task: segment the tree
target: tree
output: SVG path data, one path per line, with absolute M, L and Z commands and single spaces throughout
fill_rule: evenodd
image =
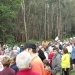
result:
M 25 30 L 26 42 L 28 38 L 27 35 L 27 29 L 25 17 L 25 1 L 23 0 L 22 5 L 22 9 L 24 16 L 24 28 Z
M 44 40 L 48 40 L 53 39 L 58 35 L 60 38 L 60 39 L 74 36 L 75 31 L 74 27 L 75 29 L 75 1 L 73 0 L 0 0 L 0 34 L 1 34 L 0 38 L 1 38 L 0 40 L 4 42 L 6 42 L 7 38 L 9 38 L 9 36 L 12 36 L 15 40 L 15 42 L 24 42 L 28 40 L 34 39 L 35 40 L 40 40 L 40 39 Z M 22 6 L 21 4 L 22 2 Z
M 8 37 L 8 35 L 14 36 L 12 34 L 12 33 L 17 27 L 15 29 L 15 23 L 13 22 L 15 17 L 16 17 L 17 14 L 19 9 L 18 8 L 20 7 L 18 7 L 20 3 L 20 0 L 0 0 L 0 28 L 1 36 L 0 36 L 2 41 L 5 42 L 6 42 L 6 41 Z

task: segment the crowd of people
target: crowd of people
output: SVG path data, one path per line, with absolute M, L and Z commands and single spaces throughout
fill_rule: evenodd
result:
M 70 71 L 75 71 L 75 38 L 72 39 L 68 41 L 69 40 L 65 41 L 67 40 L 62 41 L 58 40 L 54 42 L 43 42 L 41 43 L 39 42 L 35 44 L 31 42 L 25 43 L 26 44 L 21 44 L 20 48 L 17 44 L 15 45 L 13 46 L 15 47 L 8 47 L 7 43 L 6 45 L 5 43 L 2 48 L 0 45 L 0 68 L 3 68 L 1 69 L 0 70 L 0 75 L 70 75 Z

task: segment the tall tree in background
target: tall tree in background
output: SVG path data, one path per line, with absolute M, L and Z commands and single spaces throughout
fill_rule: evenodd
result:
M 8 39 L 12 39 L 11 38 L 16 42 L 25 42 L 25 41 L 33 39 L 34 40 L 48 40 L 53 39 L 57 36 L 61 37 L 59 38 L 64 38 L 73 37 L 75 34 L 75 0 L 0 0 L 0 32 L 1 36 L 0 37 L 0 42 L 1 40 L 4 44 L 4 42 L 11 41 Z
M 15 23 L 14 20 L 15 19 L 17 14 L 19 11 L 20 2 L 22 1 L 18 0 L 0 0 L 0 35 L 1 33 L 0 37 L 0 41 L 4 43 L 10 41 L 11 38 L 12 40 L 11 41 L 13 42 L 15 38 L 13 34 L 12 36 L 12 34 L 16 33 L 14 32 L 16 29 L 17 28 Z
M 26 42 L 28 38 L 27 35 L 27 29 L 25 16 L 25 1 L 23 0 L 21 4 L 23 13 L 24 15 L 23 14 L 24 20 L 24 24 L 25 34 Z

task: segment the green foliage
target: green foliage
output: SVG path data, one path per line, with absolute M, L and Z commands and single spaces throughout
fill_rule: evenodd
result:
M 29 40 L 26 42 L 31 42 L 36 44 L 38 41 L 31 39 L 33 40 Z
M 28 40 L 36 43 L 36 41 L 33 40 L 39 40 L 42 39 L 44 40 L 48 40 L 55 38 L 58 34 L 58 30 L 62 31 L 61 32 L 60 34 L 62 38 L 66 38 L 74 36 L 75 32 L 75 0 L 25 0 L 23 1 L 25 1 L 25 17 L 26 21 L 27 29 Z M 0 35 L 1 33 L 0 38 L 0 40 L 5 43 L 6 41 L 7 43 L 7 40 L 10 42 L 12 41 L 9 41 L 13 39 L 8 40 L 8 39 L 6 39 L 10 37 L 6 37 L 10 35 L 14 36 L 14 40 L 16 40 L 16 42 L 24 42 L 25 40 L 25 36 L 26 38 L 24 31 L 25 33 L 24 26 L 24 17 L 23 19 L 24 13 L 22 12 L 24 12 L 21 6 L 21 3 L 23 0 L 4 0 L 0 0 Z M 46 32 L 46 39 L 45 38 L 45 30 Z M 59 25 L 58 27 L 58 23 L 60 25 L 61 23 L 61 28 Z M 46 20 L 46 24 L 45 26 L 45 22 Z M 34 39 L 32 40 L 29 39 Z M 46 8 L 45 6 L 46 4 Z M 60 13 L 61 11 L 61 15 Z M 46 15 L 46 19 L 45 17 Z
M 6 42 L 5 40 L 7 39 L 7 36 L 9 36 L 10 35 L 11 36 L 11 34 L 15 30 L 16 27 L 15 26 L 17 26 L 14 24 L 14 20 L 15 19 L 18 13 L 19 9 L 20 9 L 20 3 L 21 3 L 21 0 L 0 0 L 0 31 L 1 33 L 0 34 L 3 34 L 0 37 L 3 42 Z M 10 40 L 7 40 L 7 41 L 10 41 Z M 4 38 L 4 40 L 2 40 Z M 4 37 L 2 38 L 2 37 Z M 9 38 L 10 39 L 10 38 Z
M 71 72 L 71 75 L 75 75 L 75 72 Z
M 6 41 L 6 42 L 8 45 L 9 46 L 13 46 L 15 42 L 14 36 L 10 35 L 8 35 Z

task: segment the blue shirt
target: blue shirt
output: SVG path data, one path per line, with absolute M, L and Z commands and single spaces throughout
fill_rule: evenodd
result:
M 75 45 L 72 49 L 71 58 L 74 59 L 75 59 Z

